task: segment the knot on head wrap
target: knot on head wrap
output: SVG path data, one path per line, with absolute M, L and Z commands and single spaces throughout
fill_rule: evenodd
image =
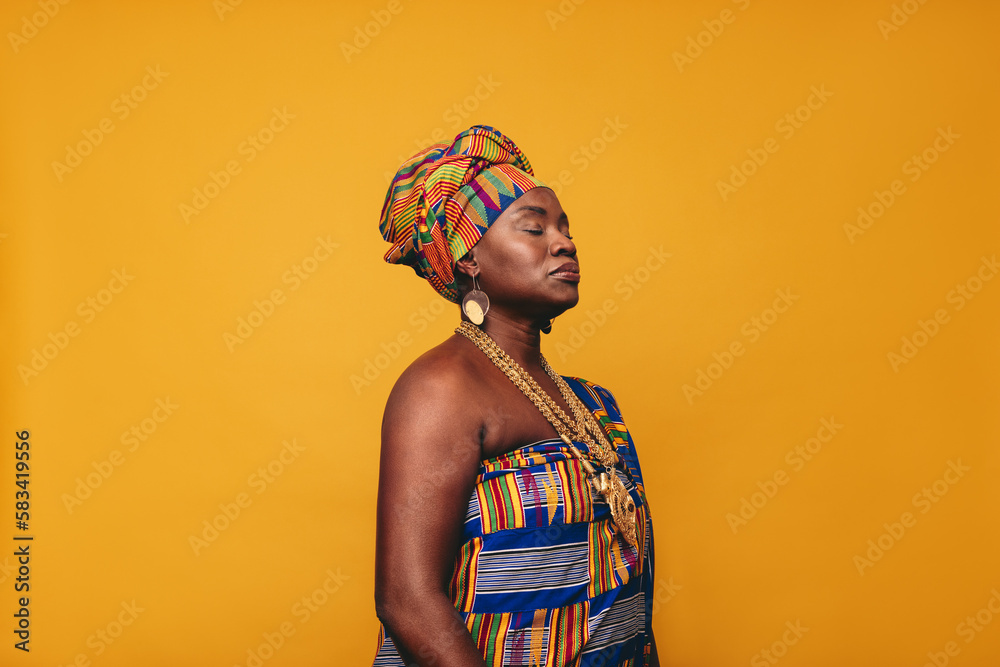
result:
M 385 262 L 410 265 L 417 275 L 428 280 L 435 290 L 451 302 L 458 303 L 460 294 L 453 270 L 455 262 L 474 246 L 505 208 L 527 191 L 545 184 L 535 177 L 528 159 L 510 139 L 490 126 L 475 125 L 456 136 L 451 144 L 439 143 L 422 150 L 405 162 L 392 179 L 382 210 L 379 229 L 385 240 L 393 245 L 384 256 Z

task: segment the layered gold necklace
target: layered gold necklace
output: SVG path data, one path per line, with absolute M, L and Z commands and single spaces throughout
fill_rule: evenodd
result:
M 454 332 L 469 338 L 532 402 L 553 426 L 562 440 L 580 461 L 593 487 L 609 504 L 614 526 L 626 541 L 634 546 L 638 547 L 634 502 L 615 471 L 619 458 L 605 431 L 601 428 L 593 414 L 540 354 L 541 365 L 554 382 L 575 416 L 572 420 L 527 371 L 518 364 L 485 332 L 471 322 L 463 320 Z M 599 474 L 575 445 L 570 436 L 588 444 L 590 451 L 606 469 Z

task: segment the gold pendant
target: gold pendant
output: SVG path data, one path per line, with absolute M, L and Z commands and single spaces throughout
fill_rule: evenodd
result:
M 618 476 L 614 473 L 602 472 L 598 474 L 589 463 L 579 452 L 568 437 L 561 433 L 560 438 L 571 448 L 590 477 L 591 485 L 605 500 L 609 505 L 612 516 L 612 523 L 625 540 L 633 546 L 638 548 L 636 515 L 634 502 Z
M 638 547 L 635 505 L 620 479 L 616 475 L 612 475 L 609 503 L 613 521 L 624 539 L 634 547 Z

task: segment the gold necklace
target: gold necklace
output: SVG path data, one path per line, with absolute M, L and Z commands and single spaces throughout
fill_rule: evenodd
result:
M 638 546 L 634 503 L 614 469 L 619 458 L 605 431 L 601 428 L 593 414 L 545 360 L 544 355 L 540 355 L 541 365 L 554 382 L 574 414 L 572 420 L 526 370 L 514 361 L 484 330 L 464 319 L 454 331 L 468 338 L 530 399 L 553 426 L 562 440 L 580 461 L 593 487 L 609 503 L 613 523 L 625 540 L 634 546 Z M 599 474 L 570 439 L 572 433 L 577 439 L 587 443 L 591 452 L 606 469 Z

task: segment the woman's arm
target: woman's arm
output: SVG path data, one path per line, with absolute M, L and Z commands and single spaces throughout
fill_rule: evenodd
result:
M 375 605 L 378 616 L 407 664 L 441 667 L 483 666 L 487 663 L 449 598 L 448 586 L 462 534 L 464 520 L 480 463 L 478 412 L 471 403 L 461 372 L 417 360 L 400 378 L 390 394 L 383 419 L 377 508 Z

